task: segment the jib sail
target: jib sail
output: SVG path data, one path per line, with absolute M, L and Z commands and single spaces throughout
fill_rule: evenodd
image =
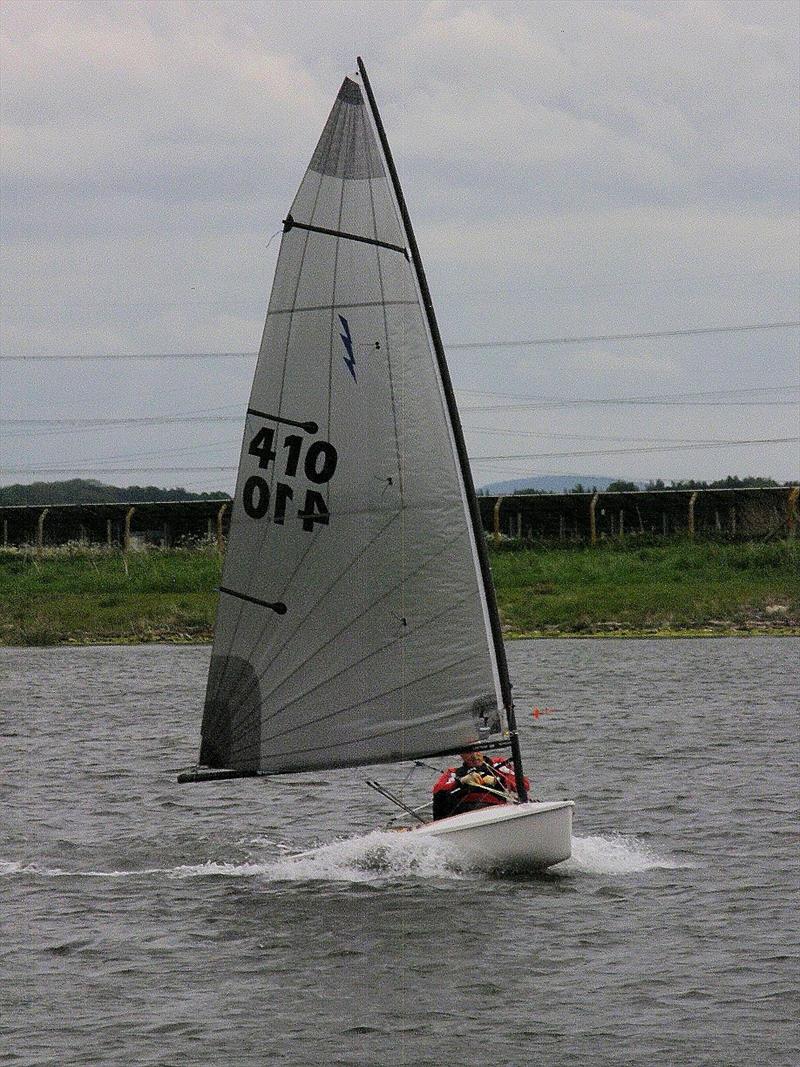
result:
M 274 773 L 395 761 L 449 751 L 507 734 L 508 683 L 494 604 L 475 521 L 474 498 L 447 375 L 418 255 L 374 104 L 357 81 L 345 79 L 286 220 L 248 411 L 222 583 L 202 730 L 200 764 L 252 773 Z

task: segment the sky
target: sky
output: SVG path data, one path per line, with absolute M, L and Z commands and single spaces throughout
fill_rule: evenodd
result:
M 679 331 L 800 321 L 799 122 L 800 5 L 794 2 L 334 2 L 4 2 L 0 8 L 0 220 L 3 247 L 0 265 L 0 483 L 85 476 L 116 484 L 148 484 L 233 492 L 246 405 L 277 255 L 278 233 L 343 78 L 363 56 L 378 100 L 428 275 L 478 485 L 524 475 L 572 473 L 640 480 L 762 475 L 784 480 L 800 475 L 799 423 L 800 331 L 797 326 L 686 334 Z M 496 344 L 654 332 L 674 336 L 501 346 Z M 131 360 L 132 354 L 238 353 L 238 358 Z M 187 420 L 85 425 L 85 419 L 156 420 Z

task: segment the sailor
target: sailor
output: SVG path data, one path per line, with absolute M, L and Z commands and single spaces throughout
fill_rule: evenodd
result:
M 455 770 L 455 779 L 459 785 L 485 787 L 497 789 L 505 789 L 505 784 L 494 767 L 481 752 L 474 751 L 461 752 L 462 765 Z
M 461 753 L 462 763 L 459 768 L 448 768 L 433 786 L 433 814 L 434 820 L 492 805 L 509 803 L 512 799 L 513 779 L 509 773 L 497 768 L 481 752 L 467 751 Z

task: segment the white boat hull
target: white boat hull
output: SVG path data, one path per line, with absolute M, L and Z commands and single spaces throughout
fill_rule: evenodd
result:
M 567 859 L 571 856 L 571 834 L 574 803 L 570 801 L 551 801 L 489 807 L 449 817 L 413 830 L 415 834 L 434 836 L 442 840 L 458 859 L 485 869 L 514 868 L 541 870 Z

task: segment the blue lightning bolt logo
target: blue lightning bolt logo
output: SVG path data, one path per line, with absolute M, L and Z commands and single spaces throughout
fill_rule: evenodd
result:
M 344 332 L 340 334 L 341 339 L 346 349 L 347 355 L 343 357 L 344 362 L 355 381 L 357 381 L 355 370 L 355 358 L 353 352 L 353 345 L 348 322 L 342 315 L 338 315 Z

